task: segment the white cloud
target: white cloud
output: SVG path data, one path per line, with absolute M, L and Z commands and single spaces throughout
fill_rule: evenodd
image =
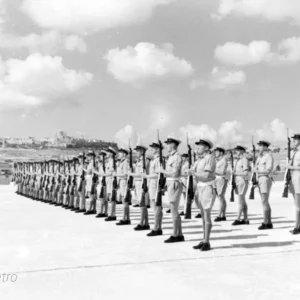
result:
M 153 12 L 156 7 L 169 4 L 176 0 L 123 0 L 119 1 L 107 0 L 55 0 L 47 1 L 23 0 L 22 9 L 27 14 L 41 27 L 79 33 L 83 34 L 90 33 L 103 29 L 113 28 L 120 26 L 128 26 L 134 24 L 138 24 L 145 21 L 151 17 Z
M 48 104 L 53 104 L 58 105 L 60 101 L 72 93 L 74 93 L 91 82 L 93 75 L 87 72 L 73 70 L 65 68 L 60 57 L 43 56 L 40 54 L 32 54 L 24 60 L 14 59 L 10 59 L 4 62 L 0 59 L 0 106 L 1 110 L 10 109 L 15 109 L 32 108 Z
M 0 44 L 0 48 L 7 49 L 12 49 L 16 50 L 26 48 L 30 53 L 34 53 L 38 52 L 44 54 L 51 54 L 55 53 L 62 48 L 68 51 L 74 51 L 76 50 L 81 53 L 85 53 L 87 51 L 87 47 L 83 39 L 75 35 L 66 36 L 55 31 L 49 31 L 39 35 L 34 33 L 23 36 L 17 36 L 10 34 L 4 33 L 0 33 L 0 38 L 1 42 Z
M 137 132 L 133 126 L 131 125 L 126 125 L 126 126 L 118 131 L 115 135 L 116 140 L 117 140 L 119 148 L 120 147 L 125 147 L 127 150 L 129 146 L 129 142 L 130 140 L 130 145 L 132 148 L 137 144 L 138 138 Z
M 268 140 L 272 142 L 285 142 L 287 139 L 287 127 L 285 123 L 279 119 L 274 119 L 268 124 L 262 125 L 264 126 L 260 129 L 256 130 L 256 134 L 258 135 L 259 139 L 263 139 Z M 294 132 L 291 129 L 290 133 Z
M 190 89 L 194 89 L 200 86 L 207 86 L 212 90 L 230 90 L 239 88 L 245 84 L 246 80 L 246 75 L 244 71 L 238 70 L 231 70 L 233 71 L 217 68 L 219 67 L 214 67 L 211 73 L 209 80 L 200 79 L 196 79 L 191 82 L 190 85 Z
M 263 41 L 253 41 L 247 45 L 242 44 L 233 42 L 229 42 L 223 45 L 219 45 L 215 50 L 215 58 L 220 62 L 227 65 L 231 65 L 242 66 L 260 63 L 265 60 L 268 55 L 270 51 L 271 47 L 270 43 Z
M 222 123 L 218 131 L 219 141 L 224 144 L 227 143 L 237 143 L 242 141 L 243 139 L 243 133 L 242 124 L 239 122 L 235 120 L 236 121 L 229 121 Z
M 191 75 L 193 72 L 193 68 L 191 64 L 185 60 L 177 57 L 173 54 L 173 44 L 165 44 L 158 48 L 155 44 L 145 43 L 139 43 L 134 47 L 129 46 L 124 49 L 118 49 L 118 48 L 110 50 L 105 57 L 108 62 L 108 70 L 117 80 L 134 84 L 157 78 L 164 78 L 170 76 L 182 77 Z
M 186 133 L 188 133 L 188 136 L 191 143 L 193 143 L 201 138 L 207 138 L 214 142 L 217 140 L 217 131 L 213 128 L 206 124 L 196 125 L 191 124 L 187 124 L 187 125 L 180 128 L 179 131 L 181 135 L 181 140 L 184 141 L 186 140 Z
M 260 17 L 272 21 L 289 21 L 296 24 L 300 25 L 300 0 L 221 0 L 218 10 L 218 17 L 222 18 L 232 14 L 237 16 Z

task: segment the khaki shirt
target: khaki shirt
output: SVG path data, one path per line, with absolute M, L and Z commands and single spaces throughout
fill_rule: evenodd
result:
M 167 179 L 177 179 L 181 177 L 182 158 L 181 157 L 177 151 L 173 151 L 169 156 L 169 157 L 166 164 L 166 172 L 173 172 L 171 173 L 175 174 L 170 177 L 168 175 Z
M 245 171 L 249 171 L 249 161 L 245 156 L 241 156 L 243 157 L 239 158 L 235 161 L 234 168 L 234 172 L 240 173 Z M 243 176 L 236 176 L 239 177 L 248 178 L 248 172 L 247 175 Z
M 124 179 L 124 181 L 127 177 L 127 174 L 129 170 L 129 164 L 127 159 L 124 159 L 122 162 L 121 160 L 117 167 L 117 174 L 119 175 L 118 178 L 120 179 Z
M 298 150 L 293 150 L 292 153 L 291 158 L 291 162 L 292 166 L 299 167 L 300 167 L 300 151 Z M 290 170 L 291 172 L 291 174 L 298 173 L 300 173 L 300 171 L 298 170 Z
M 227 176 L 227 171 L 228 163 L 226 158 L 225 157 L 221 157 L 221 158 L 216 160 L 216 172 L 218 175 L 216 176 L 220 176 L 225 177 Z
M 269 173 L 266 175 L 270 175 L 273 170 L 274 165 L 274 161 L 273 157 L 270 153 L 266 152 L 265 152 L 261 154 L 263 155 L 259 155 L 259 156 L 257 159 L 255 166 L 258 170 L 260 172 L 264 172 Z
M 134 173 L 138 175 L 144 173 L 143 170 L 143 159 L 141 158 L 137 161 L 136 162 L 134 166 Z M 141 181 L 142 179 L 142 177 L 135 177 L 135 181 Z
M 200 181 L 205 183 L 211 181 L 215 179 L 216 162 L 214 158 L 211 154 L 207 153 L 200 157 L 198 159 L 193 166 L 193 169 L 195 173 L 203 172 L 207 171 L 211 173 L 210 174 L 208 177 L 208 178 L 203 181 L 199 180 L 195 175 L 196 179 L 196 183 Z

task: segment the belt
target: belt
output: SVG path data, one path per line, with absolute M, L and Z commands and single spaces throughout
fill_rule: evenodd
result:
M 224 176 L 216 175 L 216 177 L 215 175 L 216 179 L 225 178 L 225 174 Z
M 206 182 L 198 182 L 197 185 L 198 187 L 202 187 L 214 185 L 214 181 L 215 182 L 213 179 L 212 181 Z
M 180 181 L 180 178 L 166 178 L 166 181 L 169 182 Z

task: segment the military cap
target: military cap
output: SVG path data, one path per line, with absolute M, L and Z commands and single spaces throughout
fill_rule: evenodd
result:
M 294 134 L 294 136 L 290 137 L 293 139 L 300 140 L 300 134 Z
M 83 157 L 83 153 L 79 153 L 78 158 L 79 158 Z
M 170 135 L 164 143 L 167 144 L 173 143 L 177 145 L 178 145 L 182 142 L 180 140 L 175 138 L 171 136 Z
M 95 152 L 91 150 L 89 150 L 87 154 L 87 156 L 96 156 Z
M 184 157 L 188 157 L 189 156 L 188 153 L 182 153 L 181 156 Z
M 129 152 L 130 151 L 124 148 L 120 148 L 119 147 L 118 152 L 126 153 L 124 154 L 128 155 Z
M 241 145 L 237 145 L 234 149 L 235 150 L 239 150 L 246 151 L 246 147 Z
M 142 145 L 135 145 L 137 146 L 133 149 L 136 150 L 142 150 L 146 151 L 147 149 L 148 148 Z
M 270 142 L 261 140 L 262 141 L 260 141 L 256 144 L 268 147 L 272 144 Z
M 76 161 L 78 162 L 79 161 L 78 157 L 73 157 L 74 158 L 71 160 Z
M 204 145 L 209 147 L 210 149 L 213 148 L 213 144 L 210 140 L 206 139 L 200 139 L 199 141 L 194 144 L 199 145 Z
M 152 158 L 152 156 L 148 155 L 146 155 L 146 159 L 151 160 Z
M 103 150 L 102 149 L 99 153 L 99 155 L 105 155 L 106 156 L 107 155 L 107 151 Z
M 223 153 L 223 154 L 227 151 L 222 147 L 217 146 L 214 150 L 215 151 L 219 151 Z
M 157 141 L 153 141 L 155 142 L 151 142 L 153 143 L 149 145 L 149 147 L 154 148 L 161 148 L 162 147 L 163 150 L 163 146 L 160 146 L 160 145 Z
M 117 152 L 115 149 L 109 146 L 106 150 L 106 152 L 109 152 L 113 154 L 116 154 Z

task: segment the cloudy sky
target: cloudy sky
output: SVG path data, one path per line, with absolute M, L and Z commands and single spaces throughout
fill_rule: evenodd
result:
M 300 132 L 299 114 L 300 104 L 298 98 L 300 94 L 300 0 L 0 0 L 0 136 L 53 136 L 57 130 L 62 129 L 73 135 L 79 131 L 93 137 L 123 142 L 131 135 L 150 142 L 155 136 L 156 129 L 160 128 L 162 138 L 170 134 L 183 138 L 186 132 L 194 139 L 203 136 L 223 144 L 248 141 L 253 132 L 256 139 L 266 138 L 276 143 L 284 142 L 286 126 Z

